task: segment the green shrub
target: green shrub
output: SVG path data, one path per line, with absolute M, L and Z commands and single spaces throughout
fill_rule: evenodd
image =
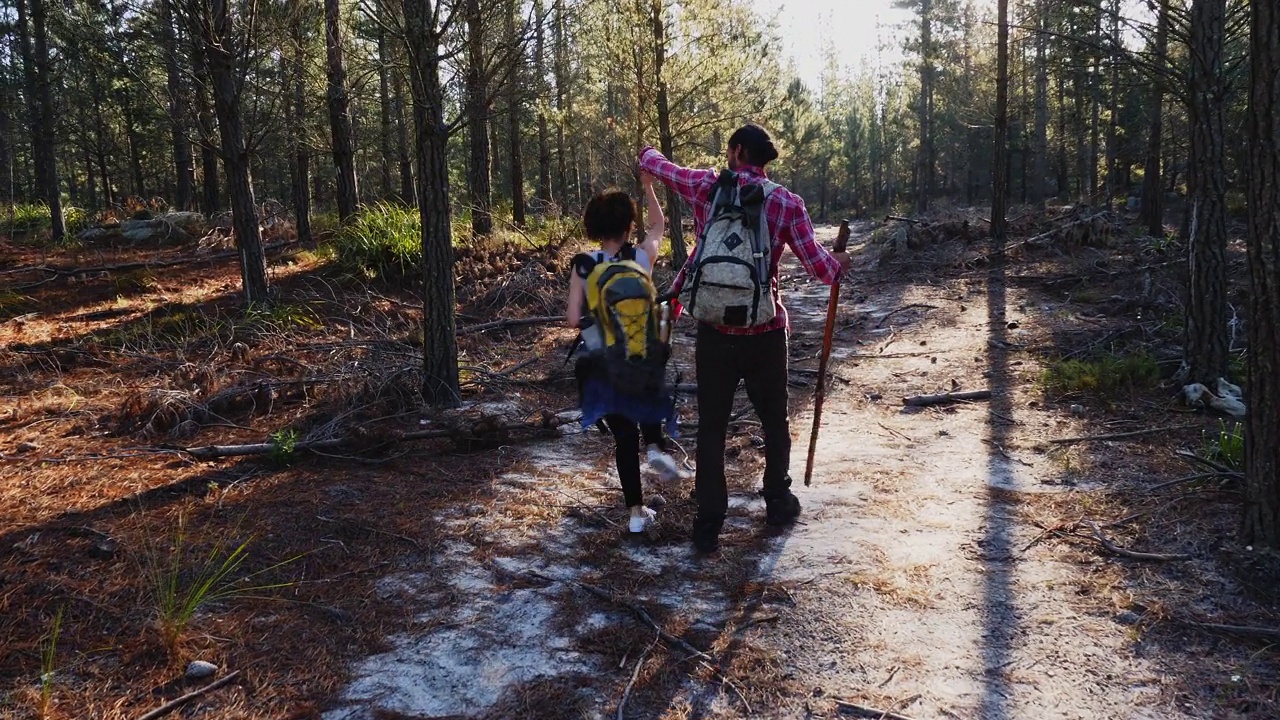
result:
M 417 276 L 422 250 L 422 240 L 419 216 L 416 209 L 385 203 L 365 207 L 349 224 L 338 231 L 334 243 L 339 264 L 350 271 L 385 279 L 397 279 Z

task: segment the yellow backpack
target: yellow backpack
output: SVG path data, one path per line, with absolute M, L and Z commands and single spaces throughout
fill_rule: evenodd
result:
M 616 259 L 604 259 L 596 263 L 586 279 L 587 309 L 593 325 L 587 331 L 597 333 L 596 342 L 588 342 L 603 374 L 618 392 L 629 395 L 651 395 L 662 391 L 665 386 L 665 367 L 670 354 L 669 347 L 660 337 L 659 328 L 660 319 L 655 287 L 647 269 L 636 261 L 634 250 L 625 252 Z

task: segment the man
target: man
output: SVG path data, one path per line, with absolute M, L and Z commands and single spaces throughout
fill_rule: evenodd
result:
M 728 494 L 724 471 L 725 438 L 737 385 L 744 380 L 747 394 L 761 422 L 765 441 L 766 466 L 763 483 L 768 525 L 789 526 L 800 513 L 800 503 L 790 490 L 789 464 L 791 443 L 788 416 L 788 318 L 778 290 L 777 269 L 784 247 L 790 247 L 810 275 L 828 285 L 836 283 L 852 263 L 846 253 L 832 254 L 815 241 L 813 227 L 802 199 L 781 186 L 774 186 L 764 202 L 771 250 L 769 289 L 775 312 L 773 319 L 759 325 L 732 327 L 698 323 L 696 347 L 699 419 L 695 494 L 698 507 L 693 530 L 694 548 L 703 553 L 715 552 L 727 509 Z M 700 239 L 710 214 L 718 173 L 713 170 L 696 170 L 677 166 L 652 147 L 646 147 L 639 156 L 640 169 L 657 177 L 693 207 L 696 234 Z M 766 183 L 765 166 L 779 156 L 765 129 L 751 123 L 737 130 L 728 140 L 727 167 L 737 174 L 738 185 Z M 679 293 L 686 279 L 687 264 L 675 278 L 673 292 Z

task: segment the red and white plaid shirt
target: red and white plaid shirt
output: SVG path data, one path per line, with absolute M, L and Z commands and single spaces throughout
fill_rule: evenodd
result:
M 775 306 L 776 317 L 770 322 L 754 327 L 735 327 L 715 326 L 720 332 L 736 335 L 751 335 L 789 327 L 787 311 L 782 302 L 776 272 L 785 246 L 790 248 L 810 275 L 828 285 L 838 282 L 842 271 L 835 257 L 815 240 L 812 222 L 802 199 L 785 188 L 779 187 L 768 196 L 766 211 L 772 246 L 770 287 Z M 695 237 L 700 237 L 711 207 L 711 189 L 718 177 L 718 171 L 709 169 L 701 170 L 682 167 L 668 160 L 654 147 L 646 147 L 640 154 L 639 163 L 641 169 L 655 176 L 686 201 L 693 208 Z M 767 179 L 764 168 L 743 165 L 737 171 L 740 185 Z M 678 294 L 685 280 L 687 264 L 677 274 L 672 287 L 672 294 Z

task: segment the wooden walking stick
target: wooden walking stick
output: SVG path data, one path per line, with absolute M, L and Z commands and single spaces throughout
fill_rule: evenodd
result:
M 838 278 L 831 286 L 826 319 L 823 343 L 820 359 L 815 396 L 814 417 L 809 446 L 804 481 L 806 487 L 810 486 L 819 431 L 824 398 L 828 363 L 831 350 L 838 305 L 840 287 L 842 278 Z M 845 252 L 851 233 L 847 220 L 843 219 L 833 248 L 834 252 Z

